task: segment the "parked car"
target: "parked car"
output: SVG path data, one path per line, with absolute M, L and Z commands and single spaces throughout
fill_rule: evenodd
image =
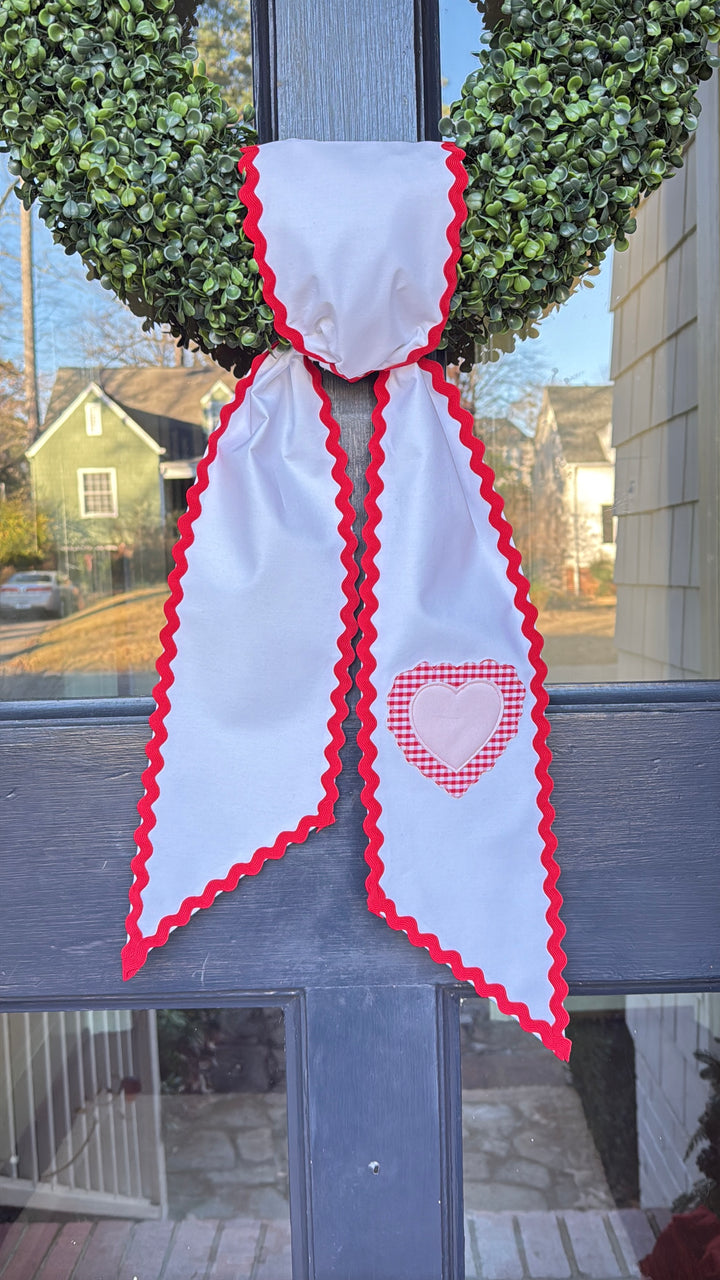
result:
M 0 616 L 15 617 L 40 613 L 47 616 L 64 617 L 80 608 L 80 592 L 67 575 L 54 571 L 17 571 L 0 588 Z

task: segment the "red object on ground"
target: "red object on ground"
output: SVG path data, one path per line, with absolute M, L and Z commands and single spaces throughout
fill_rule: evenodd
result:
M 641 1274 L 653 1280 L 720 1280 L 720 1219 L 708 1209 L 700 1208 L 687 1214 L 675 1215 L 659 1237 L 653 1251 L 639 1263 Z

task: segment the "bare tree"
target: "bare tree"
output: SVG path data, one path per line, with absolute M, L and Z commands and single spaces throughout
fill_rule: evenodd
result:
M 41 250 L 34 260 L 32 214 L 10 198 L 18 183 L 8 173 L 6 162 L 0 156 L 0 213 L 12 232 L 0 240 L 0 266 L 3 275 L 1 300 L 7 325 L 4 336 L 10 345 L 14 324 L 22 317 L 25 405 L 32 438 L 39 428 L 37 333 L 50 333 L 50 350 L 63 351 L 68 321 L 79 336 L 80 359 L 88 365 L 135 364 L 177 367 L 209 364 L 203 355 L 183 351 L 168 332 L 160 329 L 143 332 L 142 323 L 116 300 L 100 294 L 96 284 L 91 295 L 77 264 L 69 269 L 65 255 Z M 240 113 L 252 105 L 250 0 L 176 0 L 176 9 L 194 43 L 209 76 L 219 85 L 226 101 Z M 53 310 L 61 316 L 62 334 L 58 325 L 55 336 Z M 20 248 L 17 253 L 18 219 Z M 39 291 L 39 307 L 34 306 Z
M 11 363 L 0 360 L 0 500 L 24 493 L 27 488 L 27 476 L 28 472 L 25 451 L 32 439 L 30 425 L 26 416 L 23 395 L 24 376 Z
M 199 351 L 189 352 L 183 350 L 169 331 L 159 326 L 143 330 L 143 322 L 118 300 L 107 295 L 94 293 L 91 306 L 85 304 L 74 325 L 75 346 L 85 367 L 129 366 L 182 367 L 207 367 L 212 364 L 211 359 Z
M 6 188 L 0 198 L 0 213 L 3 211 L 16 185 L 14 179 Z
M 478 351 L 478 360 L 470 366 L 450 366 L 447 376 L 458 385 L 464 405 L 473 415 L 475 419 L 508 417 L 528 435 L 533 435 L 542 394 L 542 386 L 552 380 L 551 372 L 531 339 L 527 339 L 510 352 L 493 348 L 492 339 L 487 349 Z
M 195 28 L 192 33 L 200 59 L 204 62 L 207 74 L 220 88 L 225 100 L 241 114 L 244 108 L 252 105 L 251 31 L 249 0 L 203 0 L 194 9 Z

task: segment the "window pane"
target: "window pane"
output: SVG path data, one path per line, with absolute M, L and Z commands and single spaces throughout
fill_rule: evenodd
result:
M 0 700 L 148 694 L 152 691 L 177 524 L 210 433 L 218 424 L 220 408 L 232 398 L 236 377 L 197 352 L 180 352 L 165 329 L 143 332 L 142 322 L 96 282 L 88 282 L 79 258 L 65 254 L 32 212 L 33 295 L 35 306 L 34 344 L 39 386 L 38 426 L 35 430 L 23 374 L 25 351 L 22 322 L 20 209 L 4 157 L 0 157 L 0 295 Z M 252 102 L 249 0 L 204 0 L 199 5 L 178 0 L 178 10 L 209 73 L 227 100 L 240 111 Z M 37 592 L 38 582 L 22 585 L 17 573 L 55 574 L 53 591 Z
M 538 610 L 551 682 L 688 679 L 720 676 L 717 618 L 718 474 L 720 470 L 714 373 L 720 354 L 715 345 L 716 258 L 700 241 L 720 234 L 710 212 L 719 185 L 716 113 L 711 110 L 716 79 L 702 86 L 703 113 L 696 133 L 686 147 L 683 168 L 638 206 L 636 231 L 626 252 L 610 254 L 596 275 L 587 278 L 560 309 L 545 315 L 537 324 L 537 335 L 510 345 L 497 337 L 478 353 L 478 365 L 454 373 L 496 473 Z M 450 105 L 473 66 L 482 37 L 481 18 L 469 0 L 440 0 L 444 101 Z
M 109 468 L 103 471 L 94 472 L 82 470 L 78 472 L 82 488 L 81 499 L 81 515 L 88 516 L 107 516 L 115 518 L 116 514 L 114 474 Z
M 72 1274 L 75 1280 L 129 1280 L 133 1275 L 148 1280 L 192 1274 L 245 1280 L 262 1273 L 275 1280 L 290 1280 L 287 1134 L 283 1016 L 276 1008 L 212 1010 L 109 1011 L 0 1014 L 0 1273 L 11 1258 L 11 1272 L 29 1280 L 52 1280 Z
M 569 1067 L 561 1064 L 488 1001 L 469 996 L 461 1005 L 464 1167 L 467 1278 L 501 1276 L 506 1280 L 551 1280 L 580 1275 L 613 1278 L 639 1275 L 638 1263 L 652 1254 L 652 1264 L 642 1274 L 673 1277 L 703 1275 L 700 1259 L 720 1247 L 720 1220 L 716 1215 L 720 1187 L 716 1137 L 720 1074 L 720 998 L 716 994 L 570 998 L 572 1052 Z

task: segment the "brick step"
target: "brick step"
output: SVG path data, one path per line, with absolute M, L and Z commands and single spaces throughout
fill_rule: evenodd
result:
M 656 1237 L 647 1215 L 641 1210 L 596 1211 L 467 1213 L 465 1221 L 466 1280 L 569 1280 L 578 1276 L 591 1280 L 616 1280 L 639 1276 L 637 1262 L 653 1249 Z
M 290 1231 L 286 1223 L 245 1220 L 225 1222 L 188 1218 L 182 1222 L 152 1221 L 137 1223 L 115 1220 L 59 1224 L 39 1223 L 0 1225 L 0 1280 L 251 1280 L 291 1280 Z
M 0 1280 L 251 1280 L 291 1280 L 290 1230 L 288 1224 L 276 1221 L 187 1219 L 181 1222 L 151 1221 L 136 1223 L 120 1220 L 0 1224 Z M 466 1217 L 466 1280 L 568 1280 L 577 1276 L 591 1280 L 623 1280 L 638 1276 L 637 1261 L 651 1250 L 656 1236 L 645 1213 L 634 1210 L 605 1212 L 469 1213 Z

